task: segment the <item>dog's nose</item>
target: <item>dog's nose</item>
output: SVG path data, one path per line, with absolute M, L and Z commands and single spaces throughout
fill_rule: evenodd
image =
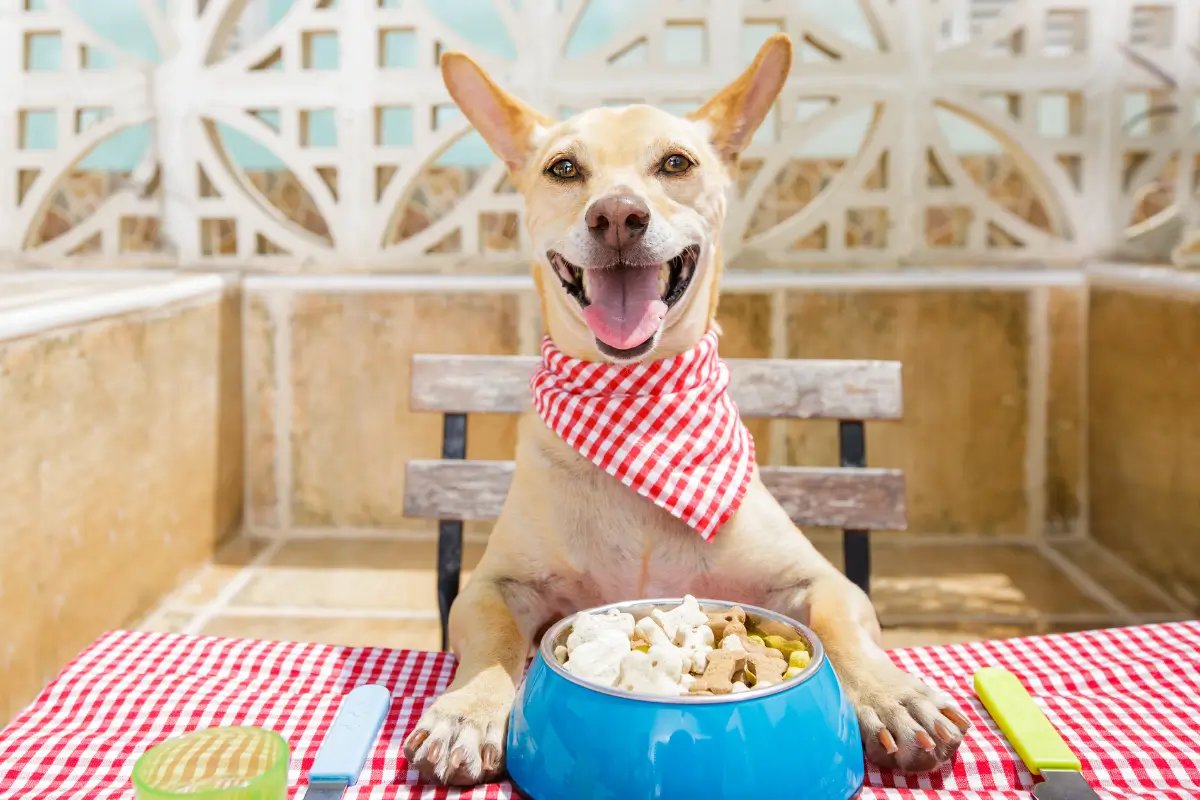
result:
M 585 219 L 592 235 L 612 249 L 622 249 L 644 234 L 650 220 L 650 211 L 644 201 L 632 194 L 619 194 L 605 197 L 593 202 L 585 214 Z

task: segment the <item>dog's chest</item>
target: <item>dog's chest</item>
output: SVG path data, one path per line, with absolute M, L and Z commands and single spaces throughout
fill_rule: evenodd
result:
M 568 468 L 547 470 L 543 475 L 554 501 L 547 506 L 551 530 L 546 532 L 558 542 L 567 572 L 574 577 L 571 593 L 580 592 L 596 603 L 614 602 L 637 597 L 672 596 L 698 592 L 709 580 L 713 565 L 713 546 L 705 542 L 696 531 L 572 452 Z

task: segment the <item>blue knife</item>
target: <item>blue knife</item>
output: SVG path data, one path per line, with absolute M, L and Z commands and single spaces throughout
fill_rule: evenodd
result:
M 346 788 L 356 784 L 366 760 L 378 736 L 390 706 L 391 695 L 387 689 L 378 685 L 364 685 L 354 689 L 345 697 L 329 730 L 319 748 L 313 764 L 307 775 L 307 789 L 303 800 L 340 800 Z

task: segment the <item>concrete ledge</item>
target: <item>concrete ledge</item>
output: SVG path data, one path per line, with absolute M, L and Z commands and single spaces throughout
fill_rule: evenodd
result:
M 0 274 L 0 341 L 14 339 L 38 333 L 138 311 L 152 310 L 187 301 L 211 301 L 220 297 L 226 284 L 222 277 L 214 275 L 181 276 L 173 274 L 154 276 L 141 274 L 126 276 L 81 276 L 74 274 L 37 273 Z

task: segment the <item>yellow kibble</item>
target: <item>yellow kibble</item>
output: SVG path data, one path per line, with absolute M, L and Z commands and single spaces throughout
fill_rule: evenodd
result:
M 760 636 L 751 634 L 747 638 L 763 646 L 766 646 L 764 639 Z
M 789 659 L 789 667 L 795 669 L 804 669 L 809 665 L 811 657 L 807 651 L 801 650 L 791 652 Z
M 797 677 L 804 672 L 804 667 L 791 667 L 784 673 L 784 679 L 786 680 L 791 679 Z

